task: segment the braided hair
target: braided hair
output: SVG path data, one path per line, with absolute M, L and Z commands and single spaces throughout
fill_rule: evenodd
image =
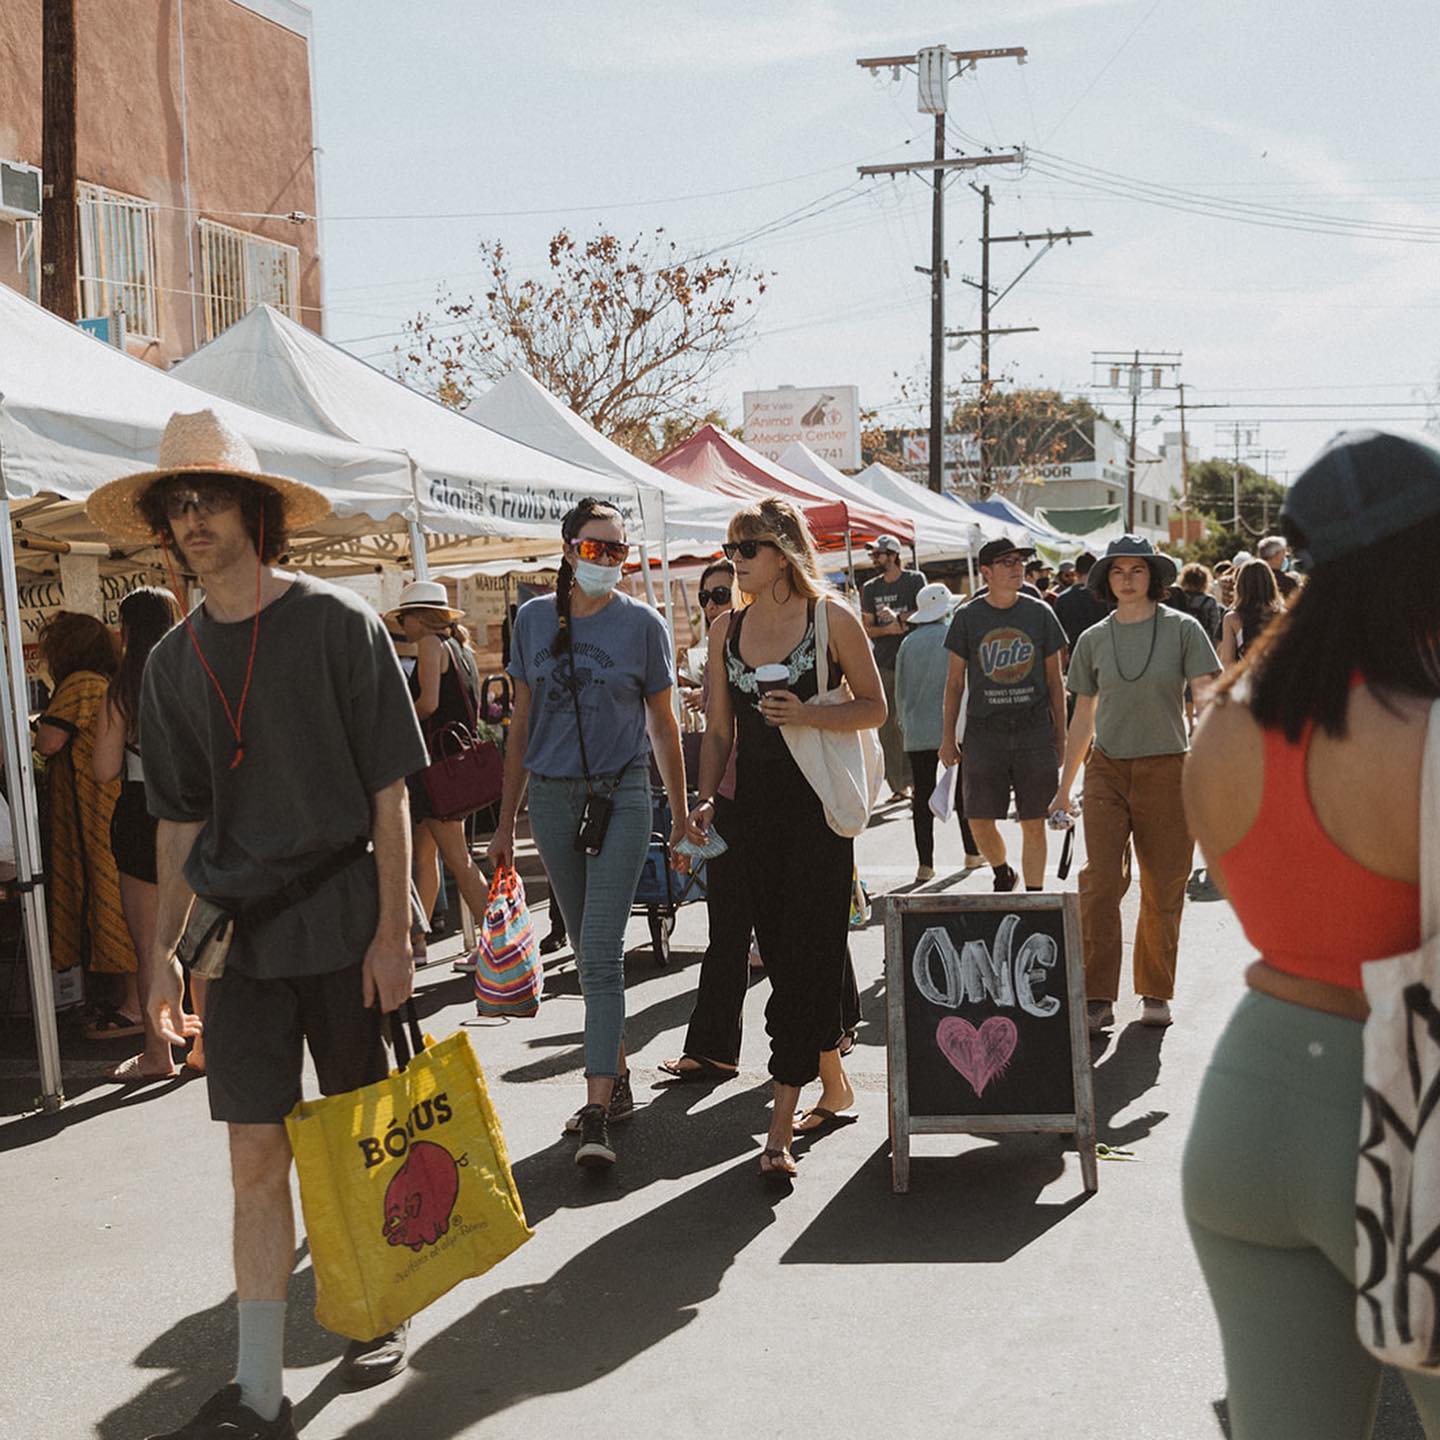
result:
M 567 544 L 574 544 L 586 523 L 593 519 L 616 519 L 623 526 L 625 521 L 618 508 L 611 503 L 585 496 L 563 517 L 561 528 L 562 540 Z M 571 647 L 571 599 L 574 581 L 574 570 L 568 557 L 562 557 L 556 587 L 557 633 L 551 649 L 557 654 L 570 652 Z

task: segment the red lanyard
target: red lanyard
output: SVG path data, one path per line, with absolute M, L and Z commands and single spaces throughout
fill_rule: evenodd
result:
M 219 698 L 236 741 L 236 749 L 229 766 L 231 770 L 237 769 L 245 757 L 242 735 L 243 717 L 253 677 L 261 610 L 260 606 L 263 571 L 263 562 L 257 553 L 257 566 L 255 608 L 250 648 L 238 708 L 233 709 L 218 678 L 202 650 L 188 612 L 182 612 L 182 620 L 201 665 Z M 168 547 L 162 538 L 162 550 L 173 587 L 177 592 L 180 587 Z M 258 552 L 263 551 L 264 537 L 264 504 L 260 507 Z

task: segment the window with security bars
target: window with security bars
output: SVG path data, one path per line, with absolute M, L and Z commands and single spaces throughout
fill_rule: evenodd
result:
M 206 220 L 199 221 L 206 340 L 212 339 L 261 303 L 270 305 L 294 319 L 299 319 L 299 248 Z
M 33 303 L 40 303 L 41 278 L 40 259 L 40 222 L 36 220 L 22 220 L 15 223 L 17 270 L 22 283 L 24 292 Z
M 148 201 L 92 184 L 81 184 L 79 191 L 81 309 L 84 317 L 105 317 L 123 311 L 130 335 L 151 341 L 160 339 L 158 295 L 159 285 L 155 224 L 156 207 Z

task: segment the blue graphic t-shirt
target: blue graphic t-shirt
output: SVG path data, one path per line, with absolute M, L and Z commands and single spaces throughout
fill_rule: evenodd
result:
M 1021 720 L 1032 717 L 1037 727 L 1050 724 L 1050 703 L 1045 674 L 1045 660 L 1065 647 L 1067 639 L 1051 605 L 1021 592 L 1012 608 L 997 608 L 984 598 L 973 599 L 956 612 L 945 640 L 946 647 L 966 663 L 969 692 L 967 715 L 970 720 L 1003 714 Z
M 616 591 L 607 605 L 591 616 L 572 618 L 572 651 L 556 657 L 552 647 L 558 627 L 554 595 L 539 596 L 520 607 L 515 619 L 508 673 L 532 691 L 525 766 L 533 775 L 577 779 L 584 774 L 576 729 L 576 708 L 569 682 L 573 673 L 590 772 L 594 776 L 614 775 L 648 751 L 644 699 L 672 687 L 674 678 L 670 639 L 662 617 L 648 605 Z

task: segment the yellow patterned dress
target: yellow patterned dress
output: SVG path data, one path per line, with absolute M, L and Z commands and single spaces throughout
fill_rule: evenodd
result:
M 91 765 L 98 719 L 108 686 L 104 676 L 79 670 L 66 677 L 57 688 L 41 720 L 70 734 L 70 743 L 48 760 L 46 771 L 51 820 L 51 849 L 48 894 L 51 959 L 55 970 L 67 970 L 83 961 L 88 934 L 89 969 L 102 973 L 133 973 L 138 963 L 121 908 L 118 876 L 109 840 L 111 815 L 120 790 L 119 780 L 101 786 L 94 780 Z M 89 898 L 88 918 L 84 912 L 87 889 Z

